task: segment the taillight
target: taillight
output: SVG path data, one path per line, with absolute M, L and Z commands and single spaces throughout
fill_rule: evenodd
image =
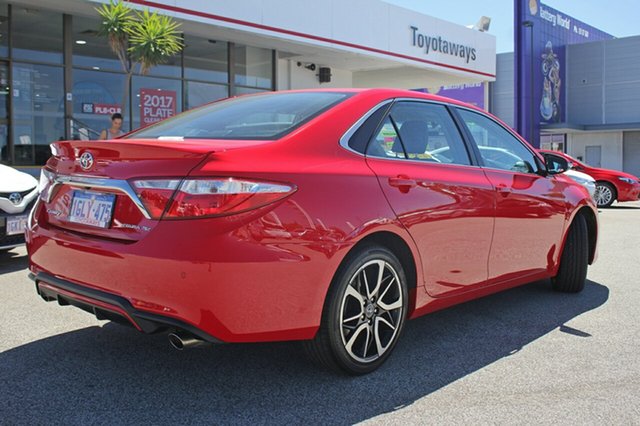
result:
M 136 192 L 152 218 L 157 219 L 161 217 L 171 219 L 221 216 L 239 213 L 265 206 L 284 198 L 296 190 L 294 186 L 285 184 L 232 178 L 185 179 L 178 187 L 179 181 L 175 180 L 142 180 L 133 182 Z
M 38 191 L 40 195 L 40 198 L 47 202 L 51 201 L 50 200 L 50 193 L 54 182 L 55 176 L 53 173 L 43 168 L 41 170 L 40 177 L 38 185 Z
M 174 179 L 172 180 L 143 180 L 133 181 L 134 188 L 137 194 L 152 219 L 160 219 L 172 196 L 181 181 Z

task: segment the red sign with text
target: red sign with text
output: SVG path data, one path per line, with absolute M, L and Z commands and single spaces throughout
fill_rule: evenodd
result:
M 148 89 L 140 89 L 140 108 L 141 126 L 146 126 L 157 122 L 161 120 L 175 115 L 176 111 L 176 92 L 168 90 Z

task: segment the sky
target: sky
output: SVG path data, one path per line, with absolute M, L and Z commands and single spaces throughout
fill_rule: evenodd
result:
M 422 0 L 385 0 L 383 1 L 461 25 L 474 25 L 482 15 L 492 17 L 489 33 L 496 35 L 497 53 L 513 52 L 513 28 L 514 14 L 513 10 L 514 0 L 493 0 L 489 1 L 475 0 L 450 0 L 446 1 Z M 543 3 L 587 24 L 606 32 L 616 37 L 624 37 L 636 35 L 640 35 L 640 0 L 544 0 Z

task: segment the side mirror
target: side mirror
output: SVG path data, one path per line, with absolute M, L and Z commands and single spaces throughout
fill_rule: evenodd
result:
M 517 161 L 512 168 L 512 170 L 517 172 L 524 173 L 530 173 L 534 172 L 533 166 L 528 162 L 523 160 L 519 161 Z
M 545 155 L 546 166 L 548 174 L 554 175 L 562 173 L 570 169 L 569 162 L 563 158 L 553 157 L 547 156 Z

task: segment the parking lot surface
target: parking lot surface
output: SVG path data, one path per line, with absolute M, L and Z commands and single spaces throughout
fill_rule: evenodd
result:
M 307 361 L 298 343 L 254 344 L 210 346 L 181 352 L 171 349 L 165 335 L 140 335 L 136 330 L 97 320 L 83 311 L 41 301 L 27 275 L 27 260 L 24 248 L 0 255 L 0 287 L 3 297 L 0 312 L 0 424 L 194 424 L 349 424 L 361 422 L 375 424 L 640 424 L 640 202 L 619 204 L 600 212 L 599 260 L 590 268 L 585 291 L 576 295 L 554 293 L 546 280 L 471 302 L 409 322 L 392 358 L 378 371 L 363 377 L 344 377 L 318 369 Z M 526 244 L 526 229 L 519 237 Z

